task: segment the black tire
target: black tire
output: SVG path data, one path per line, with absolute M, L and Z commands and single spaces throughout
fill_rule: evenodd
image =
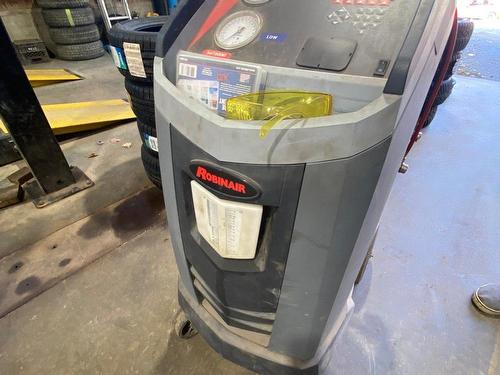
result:
M 153 62 L 155 54 L 156 44 L 156 37 L 161 28 L 168 18 L 168 16 L 158 16 L 160 17 L 138 18 L 115 24 L 110 31 L 108 37 L 110 45 L 117 48 L 123 49 L 123 42 L 139 44 L 145 72 L 146 78 L 131 75 L 128 69 L 118 69 L 123 75 L 135 81 L 153 82 Z
M 461 52 L 456 52 L 453 56 L 444 79 L 444 80 L 448 80 L 449 79 L 453 76 L 457 62 L 460 60 L 461 56 Z
M 43 17 L 47 25 L 51 27 L 71 27 L 87 25 L 95 23 L 95 19 L 93 11 L 89 6 L 85 8 L 49 9 L 43 9 L 42 11 Z
M 141 151 L 141 157 L 143 164 L 145 170 L 148 177 L 153 183 L 156 186 L 160 189 L 162 189 L 160 167 L 159 158 L 157 154 L 156 155 L 149 151 L 149 149 L 142 144 Z
M 157 137 L 156 128 L 153 126 L 148 125 L 144 123 L 139 120 L 137 120 L 138 129 L 143 145 L 147 147 L 150 152 L 155 155 L 158 155 Z
M 433 104 L 433 106 L 437 106 L 442 104 L 448 99 L 452 92 L 455 84 L 457 82 L 452 78 L 449 79 L 444 81 L 443 81 L 441 85 L 437 96 Z
M 457 39 L 454 51 L 459 52 L 463 51 L 467 46 L 470 41 L 474 30 L 474 24 L 472 20 L 466 18 L 462 18 L 458 20 L 458 30 Z
M 65 45 L 80 44 L 92 42 L 100 40 L 100 36 L 98 28 L 94 23 L 90 25 L 80 26 L 76 27 L 64 28 L 50 28 L 49 31 L 51 37 L 54 42 L 61 45 Z
M 102 56 L 105 52 L 101 41 L 95 41 L 89 43 L 70 45 L 58 45 L 56 48 L 56 56 L 61 59 L 66 60 L 73 60 L 77 61 L 93 59 Z
M 150 83 L 137 82 L 127 77 L 125 80 L 125 87 L 130 96 L 131 105 L 132 109 L 136 115 L 142 122 L 154 127 L 155 123 L 155 117 L 154 98 L 153 85 Z
M 423 126 L 423 128 L 425 128 L 429 126 L 433 120 L 437 112 L 437 105 L 434 105 L 431 109 L 431 110 Z
M 81 8 L 89 6 L 89 0 L 36 0 L 37 4 L 42 8 L 49 9 L 58 9 L 77 8 Z

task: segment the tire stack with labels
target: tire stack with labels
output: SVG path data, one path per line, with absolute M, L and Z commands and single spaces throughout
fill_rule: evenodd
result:
M 142 141 L 141 156 L 144 167 L 149 178 L 157 187 L 161 188 L 161 180 L 155 119 L 153 84 L 153 62 L 155 54 L 157 34 L 168 18 L 167 16 L 158 16 L 160 17 L 141 18 L 134 19 L 115 24 L 110 31 L 108 36 L 114 61 L 118 69 L 125 77 L 125 87 L 130 97 L 131 106 L 137 117 L 138 128 Z
M 452 60 L 449 66 L 445 77 L 440 87 L 439 92 L 434 102 L 430 113 L 423 127 L 429 126 L 437 112 L 438 106 L 444 103 L 448 99 L 452 92 L 456 82 L 453 78 L 455 67 L 461 56 L 462 51 L 466 48 L 472 36 L 474 29 L 474 23 L 469 19 L 458 19 L 458 33 Z M 433 83 L 430 92 L 432 92 L 434 85 Z
M 89 0 L 37 0 L 38 5 L 42 8 L 43 19 L 49 28 L 49 33 L 52 40 L 55 44 L 55 53 L 58 58 L 65 60 L 86 60 L 96 58 L 102 56 L 105 52 L 101 41 L 99 32 L 95 22 L 94 14 L 92 9 L 89 5 Z

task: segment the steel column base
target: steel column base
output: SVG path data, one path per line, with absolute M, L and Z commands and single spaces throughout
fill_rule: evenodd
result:
M 71 166 L 70 169 L 74 177 L 75 183 L 61 189 L 52 193 L 46 194 L 42 189 L 36 179 L 31 180 L 22 185 L 23 188 L 33 201 L 34 205 L 38 208 L 42 208 L 61 200 L 69 196 L 91 187 L 94 186 L 94 182 L 87 177 L 78 167 Z

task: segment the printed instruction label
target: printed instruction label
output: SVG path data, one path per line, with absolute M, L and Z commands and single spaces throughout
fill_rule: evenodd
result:
M 191 184 L 193 204 L 198 232 L 219 255 L 225 258 L 236 259 L 251 259 L 255 258 L 262 219 L 263 207 L 259 205 L 237 202 L 221 199 L 214 195 L 207 189 L 197 182 L 193 180 Z
M 124 42 L 123 45 L 127 63 L 129 71 L 132 76 L 145 78 L 147 77 L 145 71 L 139 44 L 133 43 Z
M 115 64 L 119 69 L 127 69 L 126 57 L 122 48 L 118 48 L 113 46 L 110 46 L 111 54 Z
M 146 134 L 145 135 L 146 146 L 152 150 L 158 152 L 158 142 L 157 138 Z
M 192 97 L 200 101 L 210 109 L 216 111 L 223 116 L 226 114 L 226 104 L 227 100 L 233 97 L 259 91 L 260 85 L 262 81 L 263 72 L 261 68 L 257 66 L 218 59 L 203 56 L 187 56 L 181 55 L 178 57 L 177 74 L 177 87 Z

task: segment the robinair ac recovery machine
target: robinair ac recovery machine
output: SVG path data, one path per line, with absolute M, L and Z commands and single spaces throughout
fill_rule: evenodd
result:
M 377 230 L 381 214 L 397 174 L 452 27 L 455 2 L 448 0 L 186 0 L 160 33 L 154 66 L 156 111 L 162 179 L 169 226 L 179 272 L 179 301 L 186 315 L 207 342 L 223 356 L 254 371 L 267 374 L 321 374 L 330 346 L 352 311 L 352 288 Z

